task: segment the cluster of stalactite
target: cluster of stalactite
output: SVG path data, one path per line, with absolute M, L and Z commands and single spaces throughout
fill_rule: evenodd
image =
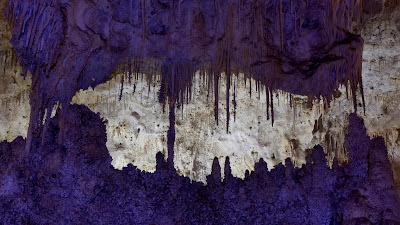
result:
M 168 132 L 168 158 L 173 162 L 174 153 L 173 152 L 175 137 L 175 113 L 176 107 L 180 108 L 183 112 L 185 104 L 188 104 L 192 98 L 192 92 L 193 78 L 196 72 L 200 72 L 200 77 L 203 83 L 207 84 L 207 99 L 209 99 L 210 95 L 214 97 L 214 115 L 217 126 L 219 118 L 219 81 L 222 73 L 226 78 L 226 130 L 229 131 L 230 111 L 230 90 L 233 79 L 233 102 L 234 108 L 233 112 L 236 116 L 236 81 L 239 77 L 239 72 L 233 73 L 229 70 L 216 72 L 212 70 L 212 65 L 208 64 L 196 67 L 194 63 L 188 62 L 166 60 L 162 62 L 143 62 L 143 60 L 135 60 L 128 63 L 124 63 L 114 72 L 114 76 L 117 74 L 122 74 L 121 79 L 121 86 L 119 100 L 121 100 L 125 81 L 128 77 L 128 83 L 131 84 L 132 79 L 139 80 L 147 80 L 149 91 L 151 86 L 155 87 L 156 76 L 161 76 L 160 88 L 158 94 L 159 101 L 163 106 L 163 110 L 165 113 L 165 108 L 168 103 L 168 108 L 170 124 Z M 266 116 L 267 120 L 271 120 L 271 125 L 274 126 L 274 95 L 278 96 L 280 92 L 275 90 L 271 87 L 263 85 L 261 81 L 255 80 L 255 88 L 259 97 L 263 90 L 266 94 Z M 330 153 L 337 150 L 341 151 L 345 150 L 343 146 L 338 146 L 334 139 L 328 135 L 326 138 L 327 151 Z M 308 104 L 311 108 L 314 100 L 323 101 L 325 110 L 328 107 L 333 96 L 309 98 Z M 351 87 L 351 93 L 353 97 L 354 105 L 354 109 L 357 113 L 356 87 L 349 82 Z M 243 73 L 245 84 L 249 81 L 249 98 L 251 98 L 252 88 L 252 77 Z M 287 94 L 288 102 L 291 108 L 294 103 L 292 94 Z M 360 79 L 360 89 L 362 94 L 361 74 L 357 79 Z M 349 99 L 348 86 L 346 82 L 346 94 Z M 362 93 L 363 106 L 365 107 L 364 98 Z M 341 155 L 337 153 L 333 155 Z
M 17 57 L 14 51 L 12 50 L 6 50 L 0 52 L 0 68 L 2 68 L 2 71 L 1 71 L 4 78 L 6 75 L 6 69 L 9 68 L 16 69 L 18 65 Z
M 134 74 L 145 73 L 149 79 L 159 73 L 161 77 L 160 102 L 169 104 L 170 121 L 169 139 L 174 140 L 175 107 L 179 105 L 183 109 L 185 99 L 189 99 L 194 73 L 199 70 L 205 75 L 214 94 L 215 118 L 218 124 L 219 81 L 222 73 L 227 78 L 226 93 L 227 130 L 229 129 L 230 109 L 230 93 L 232 77 L 241 73 L 255 80 L 258 92 L 263 87 L 267 94 L 267 117 L 274 121 L 273 96 L 276 90 L 283 90 L 291 93 L 309 96 L 311 104 L 315 99 L 323 98 L 327 106 L 340 85 L 350 86 L 355 110 L 357 109 L 356 98 L 357 89 L 362 90 L 361 70 L 363 41 L 360 36 L 352 34 L 352 25 L 362 19 L 364 0 L 340 1 L 328 1 L 310 0 L 306 1 L 260 0 L 239 1 L 233 0 L 179 1 L 180 0 L 150 2 L 137 0 L 92 2 L 86 1 L 51 1 L 7 0 L 4 14 L 11 27 L 12 42 L 23 70 L 32 72 L 31 112 L 27 146 L 28 150 L 33 136 L 38 136 L 48 128 L 41 122 L 46 115 L 45 121 L 49 120 L 50 112 L 58 101 L 63 115 L 67 115 L 70 101 L 78 90 L 93 87 L 108 80 L 118 66 L 128 73 L 129 81 Z M 65 122 L 64 117 L 60 118 L 61 130 Z M 235 110 L 235 93 L 233 102 Z
M 121 100 L 125 83 L 131 85 L 133 80 L 146 80 L 150 91 L 151 86 L 155 87 L 157 76 L 161 76 L 160 84 L 160 88 L 158 92 L 158 97 L 159 103 L 163 105 L 163 111 L 165 114 L 165 108 L 168 104 L 168 109 L 170 124 L 168 132 L 168 157 L 173 163 L 173 152 L 175 137 L 175 112 L 176 108 L 180 108 L 183 116 L 184 105 L 189 103 L 192 99 L 192 90 L 193 80 L 196 72 L 199 72 L 200 82 L 207 87 L 207 100 L 214 98 L 214 116 L 217 126 L 219 119 L 219 91 L 220 86 L 219 81 L 222 74 L 226 75 L 226 131 L 229 132 L 230 110 L 230 92 L 232 82 L 233 84 L 233 98 L 232 102 L 234 107 L 233 112 L 236 119 L 236 83 L 239 78 L 239 71 L 235 74 L 228 69 L 222 72 L 221 71 L 215 72 L 211 64 L 205 64 L 196 68 L 194 63 L 188 62 L 166 60 L 161 62 L 149 61 L 151 62 L 143 62 L 143 60 L 138 59 L 122 64 L 114 72 L 114 76 L 121 74 L 121 82 L 119 100 Z M 258 94 L 258 99 L 265 88 L 267 110 L 266 114 L 267 120 L 271 120 L 272 127 L 274 123 L 274 113 L 273 104 L 274 94 L 278 98 L 279 91 L 274 92 L 274 89 L 263 85 L 260 81 L 255 80 L 255 89 Z M 249 81 L 249 98 L 251 98 L 252 88 L 252 77 L 243 73 L 245 86 Z M 288 96 L 290 105 L 292 108 L 292 96 L 290 93 Z M 134 92 L 136 84 L 134 82 Z

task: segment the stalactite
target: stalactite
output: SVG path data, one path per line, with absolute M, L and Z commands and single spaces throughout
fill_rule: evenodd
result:
M 121 101 L 123 93 L 124 85 L 124 74 L 122 74 L 121 77 L 121 83 L 120 81 L 121 85 L 119 97 L 119 101 Z
M 218 89 L 219 83 L 219 71 L 218 71 L 214 73 L 214 115 L 217 126 L 218 126 L 219 122 L 218 118 L 218 114 L 219 106 L 218 108 L 219 96 L 219 87 Z
M 271 123 L 273 127 L 274 121 L 274 113 L 273 98 L 274 97 L 273 94 L 272 89 L 270 89 L 271 103 Z
M 131 84 L 132 74 L 132 63 L 133 62 L 129 61 L 128 68 L 129 68 L 128 75 L 128 83 Z
M 250 77 L 249 80 L 249 95 L 251 100 L 252 94 L 252 81 L 251 83 L 252 79 Z

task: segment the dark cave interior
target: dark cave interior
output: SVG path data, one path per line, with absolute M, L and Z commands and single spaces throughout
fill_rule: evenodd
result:
M 363 121 L 357 114 L 359 97 L 365 110 L 362 76 L 362 55 L 364 41 L 358 32 L 363 23 L 381 12 L 383 8 L 397 8 L 398 0 L 350 0 L 346 1 L 330 0 L 115 0 L 5 0 L 3 14 L 12 34 L 11 43 L 15 52 L 14 61 L 23 67 L 23 77 L 29 72 L 32 76 L 30 99 L 31 110 L 27 139 L 20 137 L 11 142 L 0 142 L 0 179 L 4 181 L 0 187 L 0 224 L 259 224 L 400 224 L 400 203 L 386 146 L 383 137 L 369 138 Z M 231 79 L 241 73 L 248 79 L 255 79 L 257 92 L 266 92 L 267 117 L 274 126 L 274 104 L 272 96 L 279 90 L 308 97 L 310 106 L 316 99 L 321 99 L 328 108 L 339 86 L 345 86 L 347 95 L 352 99 L 355 113 L 351 114 L 344 144 L 350 161 L 339 165 L 337 157 L 329 168 L 323 147 L 316 145 L 302 167 L 294 167 L 290 158 L 268 170 L 267 163 L 261 158 L 243 180 L 232 176 L 228 156 L 225 164 L 223 181 L 219 161 L 215 159 L 206 185 L 178 174 L 174 167 L 175 113 L 177 107 L 182 110 L 191 99 L 193 76 L 199 70 L 202 81 L 208 85 L 207 96 L 214 100 L 214 113 L 217 124 L 219 112 L 219 83 L 223 73 L 226 80 L 226 126 L 229 131 L 230 112 L 235 114 L 236 106 L 228 92 L 236 87 Z M 111 167 L 111 158 L 106 146 L 107 139 L 105 121 L 86 106 L 70 104 L 75 93 L 106 82 L 117 74 L 122 74 L 120 100 L 122 95 L 124 82 L 145 77 L 150 85 L 157 74 L 161 74 L 161 84 L 158 94 L 158 101 L 169 114 L 168 153 L 166 162 L 161 152 L 156 155 L 157 168 L 155 173 L 141 171 L 131 164 L 121 171 Z M 53 118 L 49 115 L 56 104 L 57 112 Z

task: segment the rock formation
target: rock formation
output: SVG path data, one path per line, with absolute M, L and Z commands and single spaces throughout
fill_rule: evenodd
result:
M 47 120 L 54 105 L 59 102 L 64 115 L 68 113 L 68 106 L 77 90 L 93 87 L 108 80 L 114 71 L 128 73 L 129 79 L 136 73 L 140 72 L 148 74 L 150 80 L 159 70 L 162 75 L 162 83 L 160 93 L 160 102 L 166 103 L 167 99 L 170 110 L 171 125 L 168 137 L 169 145 L 169 157 L 173 157 L 172 144 L 175 138 L 174 119 L 175 104 L 182 104 L 188 99 L 193 75 L 196 70 L 200 70 L 207 75 L 214 89 L 214 100 L 218 102 L 218 83 L 221 72 L 226 74 L 228 94 L 233 72 L 243 72 L 264 85 L 271 96 L 274 89 L 284 90 L 292 93 L 310 96 L 310 103 L 313 98 L 322 96 L 327 105 L 340 84 L 350 86 L 355 110 L 357 110 L 356 98 L 357 88 L 363 91 L 361 75 L 362 49 L 363 42 L 360 36 L 352 34 L 353 26 L 361 21 L 363 16 L 363 1 L 272 1 L 218 1 L 210 0 L 198 2 L 192 1 L 143 1 L 135 0 L 118 2 L 112 1 L 33 1 L 20 0 L 7 2 L 3 13 L 11 26 L 12 43 L 25 73 L 29 70 L 32 74 L 31 111 L 27 150 L 31 147 L 32 136 L 37 136 L 48 129 L 37 121 Z M 229 126 L 229 95 L 226 94 L 227 130 Z M 273 98 L 265 100 L 271 105 L 272 124 L 274 119 Z M 218 104 L 215 104 L 215 118 L 218 124 Z M 64 116 L 60 122 L 63 131 Z
M 225 164 L 225 178 L 221 180 L 221 169 L 218 159 L 214 160 L 212 173 L 207 179 L 208 186 L 196 181 L 190 182 L 189 178 L 177 175 L 161 153 L 157 154 L 157 170 L 153 173 L 141 171 L 130 165 L 121 171 L 110 167 L 111 158 L 105 146 L 106 132 L 104 123 L 99 116 L 84 106 L 71 105 L 67 126 L 71 132 L 63 143 L 58 143 L 57 135 L 60 131 L 57 120 L 59 115 L 51 119 L 46 137 L 42 139 L 34 138 L 31 154 L 31 160 L 29 165 L 19 159 L 24 152 L 25 139 L 19 138 L 10 143 L 3 141 L 0 145 L 1 172 L 0 177 L 0 208 L 1 222 L 5 224 L 60 223 L 75 224 L 79 223 L 104 224 L 259 224 L 400 224 L 400 200 L 396 190 L 386 148 L 382 138 L 370 138 L 366 136 L 363 120 L 353 114 L 349 117 L 349 128 L 346 140 L 349 146 L 350 161 L 340 166 L 336 163 L 329 169 L 323 150 L 320 146 L 316 146 L 307 158 L 307 163 L 294 168 L 289 158 L 284 165 L 280 164 L 269 170 L 263 158 L 256 164 L 254 172 L 248 174 L 244 180 L 229 175 L 229 158 Z
M 182 110 L 192 98 L 195 75 L 198 71 L 201 83 L 206 84 L 207 99 L 214 99 L 214 120 L 219 125 L 219 89 L 224 78 L 225 98 L 226 132 L 229 133 L 231 107 L 236 118 L 236 82 L 241 73 L 248 82 L 251 96 L 253 86 L 259 96 L 265 94 L 266 116 L 274 127 L 276 113 L 274 100 L 277 90 L 288 92 L 289 105 L 293 105 L 292 94 L 307 96 L 310 107 L 317 98 L 327 110 L 334 98 L 338 98 L 340 85 L 346 87 L 346 95 L 352 97 L 354 112 L 360 107 L 366 108 L 362 78 L 363 39 L 357 34 L 360 26 L 382 11 L 383 2 L 388 9 L 399 1 L 356 0 L 344 1 L 241 0 L 167 1 L 126 0 L 122 1 L 104 0 L 53 0 L 49 1 L 7 0 L 3 11 L 12 35 L 11 42 L 15 51 L 5 54 L 4 75 L 8 64 L 16 65 L 16 58 L 22 67 L 24 79 L 29 71 L 32 77 L 29 130 L 26 139 L 19 137 L 12 142 L 1 142 L 0 147 L 1 166 L 0 179 L 0 215 L 3 223 L 64 223 L 147 224 L 152 223 L 175 224 L 256 224 L 264 223 L 317 224 L 400 224 L 400 204 L 386 147 L 382 138 L 369 139 L 361 118 L 351 113 L 344 148 L 350 157 L 347 163 L 334 158 L 330 168 L 322 146 L 315 146 L 302 167 L 296 167 L 289 158 L 269 171 L 266 162 L 261 158 L 251 173 L 247 172 L 243 180 L 233 176 L 229 158 L 225 159 L 223 177 L 218 156 L 213 160 L 211 173 L 207 178 L 207 185 L 179 176 L 174 165 L 174 149 L 176 138 L 177 109 Z M 147 81 L 148 91 L 160 77 L 160 86 L 156 96 L 164 112 L 168 112 L 167 162 L 161 152 L 156 155 L 156 173 L 143 172 L 130 165 L 121 171 L 113 169 L 106 145 L 106 121 L 86 107 L 70 104 L 77 91 L 95 87 L 121 74 L 119 101 L 123 98 L 125 84 L 140 79 Z M 338 148 L 328 136 L 328 154 Z M 323 128 L 319 119 L 314 126 L 315 134 Z M 359 106 L 357 97 L 359 92 L 361 97 Z M 294 147 L 297 140 L 290 140 Z M 230 94 L 233 87 L 233 102 Z

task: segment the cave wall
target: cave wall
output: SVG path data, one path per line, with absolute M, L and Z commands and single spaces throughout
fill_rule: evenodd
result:
M 333 224 L 337 223 L 352 224 L 367 223 L 400 224 L 400 202 L 395 186 L 390 160 L 395 162 L 393 154 L 389 158 L 383 137 L 370 139 L 361 118 L 350 113 L 347 134 L 344 130 L 351 104 L 354 110 L 360 107 L 368 108 L 361 78 L 361 52 L 371 67 L 371 80 L 376 79 L 376 56 L 379 60 L 378 67 L 389 80 L 396 80 L 397 63 L 396 58 L 397 36 L 381 32 L 381 26 L 370 25 L 373 41 L 393 50 L 386 59 L 380 50 L 363 51 L 360 26 L 376 19 L 381 11 L 379 1 L 193 1 L 29 1 L 8 1 L 4 11 L 11 28 L 13 46 L 25 80 L 15 79 L 19 71 L 13 52 L 4 54 L 3 97 L 12 104 L 25 97 L 9 97 L 30 88 L 30 120 L 26 139 L 19 137 L 12 142 L 0 142 L 0 207 L 1 223 L 54 223 L 60 220 L 64 223 L 161 223 L 227 223 L 231 224 L 250 223 Z M 244 127 L 228 124 L 232 116 L 230 107 L 232 83 L 243 71 L 249 85 L 237 92 L 238 101 L 245 103 L 239 115 L 251 111 L 246 119 L 257 118 L 257 104 L 244 99 L 252 78 L 256 88 L 254 99 L 261 89 L 267 95 L 260 107 L 276 131 L 284 137 L 292 114 L 305 104 L 314 108 L 298 110 L 306 115 L 297 117 L 313 131 L 302 136 L 324 144 L 326 155 L 322 147 L 317 146 L 305 153 L 291 148 L 299 148 L 300 142 L 290 140 L 284 145 L 281 137 L 276 143 L 296 159 L 285 159 L 285 166 L 278 164 L 269 171 L 265 160 L 277 163 L 285 157 L 285 153 L 275 159 L 265 151 L 266 159 L 258 159 L 262 154 L 251 156 L 250 164 L 254 163 L 254 171 L 245 173 L 243 181 L 231 175 L 252 166 L 230 168 L 229 159 L 236 160 L 219 155 L 224 162 L 222 173 L 219 159 L 207 160 L 212 154 L 222 149 L 210 148 L 200 175 L 185 173 L 178 163 L 198 156 L 181 157 L 179 147 L 191 133 L 186 131 L 192 127 L 205 127 L 190 121 L 191 107 L 204 110 L 203 104 L 214 109 L 205 118 L 214 117 L 210 131 L 229 133 L 218 138 L 229 138 L 230 129 L 249 134 L 247 121 Z M 113 168 L 107 148 L 106 125 L 112 142 L 119 141 L 111 135 L 117 133 L 128 136 L 123 127 L 109 128 L 113 118 L 122 116 L 116 105 L 127 107 L 131 117 L 125 125 L 136 130 L 136 142 L 146 149 L 168 148 L 168 159 L 158 152 L 154 173 L 141 171 L 130 165 L 121 171 Z M 151 136 L 139 132 L 140 124 L 158 120 L 148 116 L 163 111 L 164 127 L 152 129 L 160 138 L 151 145 L 145 143 Z M 215 102 L 209 103 L 200 97 L 190 95 L 196 92 L 194 75 L 197 70 Z M 80 92 L 74 100 L 83 104 L 88 98 L 92 109 L 103 114 L 95 113 L 85 106 L 69 104 L 76 92 L 90 86 L 101 92 Z M 390 103 L 381 108 L 385 115 L 396 113 L 389 99 L 377 98 L 376 102 Z M 225 89 L 225 114 L 219 111 L 219 88 Z M 209 167 L 212 173 L 206 177 L 207 185 L 179 176 L 176 172 L 203 180 Z M 391 94 L 396 87 L 395 82 L 377 88 Z M 189 113 L 187 125 L 178 116 L 183 106 Z M 345 85 L 352 102 L 344 98 L 345 89 L 339 89 L 340 84 Z M 286 114 L 272 115 L 281 111 L 272 108 L 272 100 Z M 391 11 L 388 21 L 397 21 L 396 11 Z M 143 101 L 146 85 L 152 95 Z M 394 143 L 395 134 L 390 133 L 385 140 Z M 344 148 L 348 153 L 348 161 L 339 154 Z M 183 104 L 189 99 L 198 101 L 197 105 Z M 293 167 L 302 163 L 303 154 L 308 154 L 302 167 Z M 141 83 L 135 83 L 143 73 L 147 74 Z M 385 29 L 399 29 L 388 22 Z M 11 119 L 19 117 L 9 113 L 5 116 Z M 32 79 L 31 87 L 23 85 L 29 82 L 29 75 Z M 121 87 L 134 80 L 134 86 Z M 262 131 L 264 141 L 271 137 Z M 218 122 L 225 127 L 214 129 Z M 369 132 L 381 134 L 378 128 Z M 292 94 L 308 95 L 307 99 Z M 385 62 L 392 59 L 392 68 Z M 121 78 L 118 85 L 112 78 Z M 147 115 L 139 111 L 144 109 L 149 110 Z M 136 87 L 140 93 L 131 94 Z M 384 1 L 395 5 L 398 1 Z M 239 34 L 233 30 L 239 25 Z M 219 119 L 226 116 L 225 124 Z M 156 91 L 157 78 L 160 90 Z M 362 98 L 356 98 L 357 90 Z M 261 127 L 267 124 L 265 117 Z
M 128 62 L 116 71 L 135 72 L 146 72 L 151 76 L 160 70 L 163 74 L 160 97 L 160 101 L 164 101 L 168 98 L 172 119 L 176 101 L 183 103 L 186 89 L 190 89 L 193 74 L 198 68 L 209 75 L 216 93 L 221 72 L 227 72 L 227 90 L 230 91 L 230 78 L 233 71 L 241 71 L 265 85 L 271 93 L 275 89 L 281 89 L 292 93 L 306 95 L 312 98 L 322 96 L 328 105 L 339 84 L 349 85 L 353 98 L 355 111 L 357 110 L 356 91 L 359 87 L 362 93 L 361 65 L 362 41 L 361 36 L 353 34 L 354 25 L 363 20 L 363 0 L 346 1 L 251 1 L 247 2 L 227 1 L 173 1 L 169 2 L 149 1 L 126 1 L 122 2 L 106 1 L 93 2 L 87 1 L 36 1 L 31 4 L 28 0 L 6 1 L 4 14 L 11 27 L 12 42 L 25 76 L 28 70 L 32 75 L 31 112 L 27 151 L 33 135 L 39 135 L 47 129 L 40 123 L 57 102 L 61 102 L 61 109 L 67 114 L 69 104 L 73 96 L 78 90 L 93 87 L 107 80 L 121 63 Z M 229 95 L 226 95 L 227 130 L 229 126 Z M 218 124 L 219 106 L 215 104 L 215 118 Z M 169 136 L 173 137 L 174 130 L 172 125 Z M 271 120 L 275 117 L 271 106 Z M 217 93 L 214 98 L 217 103 L 219 98 Z
M 276 113 L 275 126 L 271 126 L 265 118 L 265 94 L 262 90 L 259 101 L 254 79 L 251 98 L 249 94 L 250 88 L 249 80 L 246 85 L 241 77 L 236 91 L 237 111 L 237 120 L 231 124 L 230 135 L 224 132 L 226 114 L 222 111 L 220 117 L 220 126 L 216 127 L 212 117 L 213 106 L 208 101 L 204 92 L 208 87 L 201 82 L 201 77 L 197 77 L 194 86 L 194 101 L 185 106 L 184 119 L 177 118 L 177 139 L 185 139 L 176 144 L 175 149 L 177 153 L 176 167 L 181 173 L 205 182 L 205 177 L 211 170 L 211 160 L 216 156 L 220 157 L 220 162 L 223 166 L 225 156 L 230 156 L 234 175 L 243 177 L 246 169 L 252 169 L 254 164 L 262 156 L 271 166 L 283 161 L 287 157 L 291 157 L 296 165 L 303 163 L 306 150 L 317 144 L 323 145 L 328 157 L 328 161 L 332 162 L 334 156 L 338 157 L 341 163 L 348 160 L 343 146 L 348 115 L 353 111 L 352 103 L 346 95 L 346 90 L 343 86 L 335 93 L 336 97 L 330 108 L 324 109 L 322 104 L 316 104 L 310 109 L 306 106 L 307 98 L 293 94 L 293 108 L 290 107 L 290 94 L 277 92 L 280 99 L 276 98 L 274 107 Z M 398 23 L 400 14 L 398 9 L 391 12 L 387 6 L 381 13 L 363 24 L 359 31 L 365 41 L 363 53 L 363 75 L 366 112 L 359 115 L 365 119 L 369 135 L 374 136 L 383 136 L 388 147 L 397 185 L 399 186 L 400 176 L 398 167 L 400 160 L 398 153 L 399 134 L 397 129 L 400 127 L 398 101 L 400 72 L 399 71 L 399 30 Z M 164 148 L 163 139 L 163 129 L 153 130 L 153 124 L 144 122 L 130 116 L 131 111 L 130 107 L 132 103 L 137 113 L 143 111 L 144 121 L 152 117 L 161 127 L 167 125 L 167 117 L 160 116 L 161 107 L 151 113 L 155 106 L 157 88 L 152 88 L 147 100 L 146 82 L 137 82 L 138 93 L 134 94 L 130 85 L 124 87 L 128 97 L 119 102 L 117 97 L 120 89 L 120 78 L 117 78 L 93 91 L 89 90 L 76 95 L 74 102 L 88 105 L 91 109 L 104 115 L 109 121 L 108 147 L 114 159 L 113 163 L 118 169 L 135 159 L 138 168 L 155 169 L 155 160 L 151 157 L 157 151 Z M 186 150 L 208 145 L 215 142 L 216 147 L 207 147 L 193 153 Z M 157 147 L 150 153 L 140 149 L 149 143 Z M 138 126 L 141 130 L 140 138 L 129 143 L 129 137 L 135 137 Z M 191 132 L 204 135 L 198 139 L 188 137 Z M 221 81 L 220 95 L 225 95 L 225 82 Z M 108 113 L 108 107 L 126 116 Z M 216 132 L 207 138 L 208 129 Z M 193 166 L 199 157 L 200 165 Z M 140 91 L 139 85 L 143 85 L 144 92 Z M 120 120 L 129 116 L 131 120 Z M 239 140 L 235 145 L 227 144 Z M 99 96 L 104 99 L 97 103 Z M 231 120 L 235 117 L 231 111 Z M 204 120 L 207 126 L 202 128 Z M 219 103 L 224 106 L 224 99 Z M 231 91 L 230 99 L 234 99 Z M 158 135 L 158 139 L 154 139 L 154 135 Z M 359 98 L 358 104 L 363 104 Z M 251 118 L 258 118 L 255 122 Z M 242 146 L 238 143 L 247 143 Z M 275 159 L 271 158 L 273 152 Z
M 352 110 L 352 102 L 346 99 L 345 88 L 340 88 L 334 103 L 326 110 L 322 110 L 320 105 L 316 103 L 310 111 L 305 104 L 306 98 L 293 95 L 294 108 L 290 108 L 288 94 L 279 94 L 280 100 L 275 99 L 275 112 L 275 124 L 273 128 L 265 119 L 265 93 L 261 92 L 259 101 L 255 80 L 252 80 L 252 99 L 248 95 L 249 83 L 239 85 L 237 92 L 237 121 L 231 124 L 230 135 L 224 132 L 226 113 L 224 109 L 219 112 L 220 124 L 217 128 L 213 119 L 213 103 L 206 100 L 205 85 L 192 95 L 197 99 L 184 107 L 185 118 L 181 120 L 178 112 L 177 139 L 175 150 L 177 155 L 175 165 L 179 172 L 197 180 L 204 181 L 211 170 L 211 160 L 218 155 L 222 166 L 225 156 L 230 156 L 233 174 L 242 178 L 246 169 L 251 170 L 261 156 L 271 165 L 283 162 L 286 157 L 291 157 L 296 165 L 300 165 L 304 160 L 304 154 L 316 144 L 321 144 L 328 155 L 328 160 L 332 161 L 334 156 L 338 156 L 340 163 L 347 160 L 343 147 L 347 116 Z M 399 73 L 398 59 L 399 45 L 398 29 L 399 11 L 390 9 L 396 2 L 387 1 L 381 6 L 378 1 L 371 1 L 365 7 L 365 23 L 357 28 L 364 40 L 363 61 L 363 70 L 364 88 L 367 109 L 364 117 L 370 136 L 379 135 L 384 136 L 395 174 L 396 182 L 400 186 L 398 143 L 399 135 L 398 106 L 397 102 Z M 107 83 L 96 87 L 94 92 L 88 91 L 77 94 L 73 102 L 85 104 L 108 120 L 108 139 L 107 146 L 114 158 L 113 165 L 120 169 L 131 161 L 140 168 L 151 171 L 155 169 L 154 155 L 157 151 L 166 149 L 166 133 L 168 122 L 167 114 L 161 114 L 161 106 L 157 104 L 158 82 L 156 87 L 151 86 L 151 99 L 144 104 L 141 95 L 146 96 L 147 82 L 136 81 L 137 91 L 133 98 L 129 94 L 134 92 L 126 81 L 121 102 L 118 98 L 120 93 L 120 77 L 115 77 Z M 12 141 L 18 136 L 26 137 L 30 109 L 28 96 L 31 83 L 29 73 L 25 81 L 20 74 L 22 70 L 16 62 L 16 58 L 8 41 L 11 37 L 5 22 L 2 22 L 2 43 L 2 61 L 4 70 L 0 97 L 2 106 L 0 111 L 2 127 L 0 131 L 0 140 Z M 221 78 L 219 91 L 221 96 L 225 96 L 226 88 L 225 78 Z M 190 132 L 204 134 L 198 141 L 188 137 Z M 241 145 L 226 145 L 233 140 L 247 144 Z M 225 108 L 224 99 L 220 100 L 220 107 Z M 207 130 L 215 131 L 214 135 L 209 135 Z M 258 122 L 254 122 L 248 118 L 258 118 Z M 154 120 L 161 126 L 153 127 Z M 233 110 L 231 105 L 231 121 L 233 121 Z M 196 80 L 193 87 L 201 84 Z M 233 99 L 233 90 L 231 89 L 231 99 Z M 205 120 L 207 129 L 203 129 Z M 200 150 L 197 146 L 206 146 Z M 129 137 L 133 137 L 134 141 L 130 141 Z M 254 109 L 246 112 L 248 108 Z M 203 122 L 196 123 L 199 119 Z M 198 148 L 194 151 L 186 151 Z

